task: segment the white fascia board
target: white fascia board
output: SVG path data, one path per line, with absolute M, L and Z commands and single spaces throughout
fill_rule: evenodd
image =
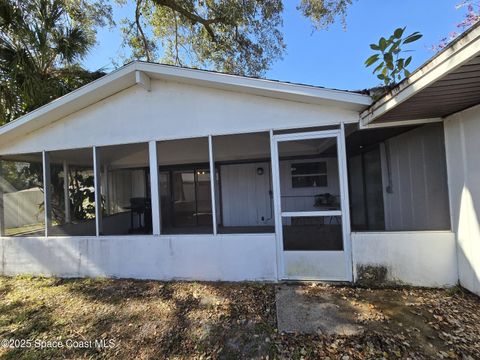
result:
M 415 119 L 409 120 L 409 119 L 398 121 L 393 121 L 378 123 L 371 123 L 363 126 L 360 122 L 359 129 L 363 130 L 364 129 L 369 129 L 382 128 L 391 127 L 408 126 L 425 124 L 432 123 L 441 122 L 444 120 L 441 118 L 423 118 L 421 119 Z
M 202 85 L 225 90 L 238 91 L 270 97 L 295 101 L 318 104 L 336 105 L 358 111 L 362 111 L 373 102 L 371 97 L 367 95 L 351 92 L 290 83 L 261 79 L 245 77 L 240 76 L 172 66 L 138 62 L 138 69 L 145 72 L 152 78 Z
M 458 40 L 416 71 L 407 79 L 402 82 L 390 92 L 377 101 L 368 109 L 362 113 L 360 122 L 361 126 L 365 126 L 407 100 L 417 93 L 448 74 L 450 72 L 454 70 L 480 54 L 480 26 L 477 27 Z

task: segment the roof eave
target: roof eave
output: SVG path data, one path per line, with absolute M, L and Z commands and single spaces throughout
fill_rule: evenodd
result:
M 367 109 L 361 113 L 360 126 L 366 127 L 380 117 L 397 106 L 410 98 L 433 83 L 470 60 L 480 53 L 480 24 L 478 24 L 464 34 L 458 39 L 453 42 L 446 48 L 423 65 L 389 92 L 376 101 Z M 405 119 L 407 121 L 416 119 Z

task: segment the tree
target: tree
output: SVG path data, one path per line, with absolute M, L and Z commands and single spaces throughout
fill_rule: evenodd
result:
M 466 9 L 466 12 L 464 16 L 463 20 L 456 24 L 456 28 L 460 31 L 455 31 L 451 32 L 448 36 L 441 39 L 438 45 L 431 46 L 433 51 L 440 51 L 446 47 L 447 47 L 449 43 L 456 39 L 460 34 L 468 29 L 479 21 L 480 21 L 480 0 L 466 0 L 456 5 L 456 9 Z
M 401 80 L 403 76 L 407 77 L 410 73 L 407 68 L 410 64 L 412 60 L 412 56 L 405 58 L 401 57 L 402 53 L 406 51 L 403 48 L 404 45 L 414 42 L 420 39 L 422 36 L 419 32 L 415 32 L 407 36 L 403 36 L 406 28 L 397 28 L 389 38 L 381 37 L 378 44 L 371 44 L 369 47 L 377 53 L 369 57 L 365 62 L 366 68 L 376 64 L 377 64 L 376 68 L 373 71 L 374 74 L 378 73 L 377 78 L 383 81 L 386 86 L 393 86 L 396 82 Z
M 81 67 L 80 61 L 96 41 L 96 27 L 112 24 L 111 7 L 102 0 L 93 1 L 85 0 L 1 0 L 0 5 L 0 124 L 8 122 L 25 113 L 33 110 L 103 75 L 103 72 L 90 72 Z
M 281 30 L 283 23 L 283 0 L 134 0 L 136 7 L 134 20 L 123 22 L 123 31 L 126 45 L 132 49 L 132 58 L 192 67 L 207 68 L 240 75 L 261 76 L 275 60 L 282 58 L 286 48 Z M 315 29 L 327 28 L 339 17 L 345 19 L 347 8 L 353 0 L 300 0 L 296 10 L 311 20 Z M 124 5 L 128 0 L 117 0 Z

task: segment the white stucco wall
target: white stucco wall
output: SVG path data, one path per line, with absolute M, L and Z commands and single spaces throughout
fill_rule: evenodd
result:
M 1 274 L 6 275 L 29 274 L 69 277 L 94 277 L 99 276 L 167 280 L 178 279 L 216 281 L 241 281 L 246 280 L 271 281 L 276 280 L 275 239 L 274 234 L 250 234 L 248 235 L 216 235 L 149 236 L 87 237 L 27 238 L 1 238 Z
M 359 275 L 357 270 L 362 266 L 385 267 L 387 271 L 387 280 L 395 283 L 406 284 L 415 286 L 442 287 L 454 286 L 458 283 L 457 265 L 455 247 L 455 235 L 448 231 L 426 231 L 422 232 L 389 232 L 367 233 L 352 233 L 352 250 L 354 277 L 354 281 L 358 281 Z
M 337 107 L 323 106 L 276 99 L 255 95 L 157 80 L 153 80 L 150 92 L 138 86 L 133 86 L 110 97 L 7 144 L 0 143 L 0 154 L 11 154 L 84 147 L 144 142 L 152 140 L 173 139 L 237 133 L 318 126 L 358 121 L 358 112 Z
M 480 212 L 480 112 L 480 105 L 446 118 L 445 123 L 445 134 L 447 158 L 451 211 L 452 226 L 457 236 L 457 250 L 460 284 L 480 296 L 480 224 L 479 220 Z

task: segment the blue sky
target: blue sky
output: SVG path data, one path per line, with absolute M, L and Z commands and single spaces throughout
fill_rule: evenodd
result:
M 327 30 L 313 31 L 311 23 L 294 8 L 300 0 L 285 0 L 284 29 L 284 38 L 287 45 L 287 52 L 282 60 L 277 61 L 267 73 L 266 78 L 323 86 L 333 88 L 354 90 L 367 88 L 380 84 L 369 68 L 365 70 L 364 60 L 372 54 L 368 44 L 378 41 L 381 36 L 389 36 L 396 27 L 406 26 L 408 32 L 420 31 L 425 37 L 411 45 L 413 60 L 410 69 L 413 70 L 435 54 L 430 48 L 455 29 L 455 24 L 459 22 L 464 14 L 463 10 L 456 10 L 455 6 L 461 0 L 355 0 L 348 12 L 346 30 L 339 22 Z M 88 69 L 95 70 L 103 67 L 109 70 L 113 69 L 112 61 L 119 60 L 119 56 L 122 52 L 120 31 L 103 29 L 98 32 L 98 44 L 84 61 Z M 114 16 L 117 21 L 132 14 L 133 10 L 131 6 L 120 8 L 114 6 Z

